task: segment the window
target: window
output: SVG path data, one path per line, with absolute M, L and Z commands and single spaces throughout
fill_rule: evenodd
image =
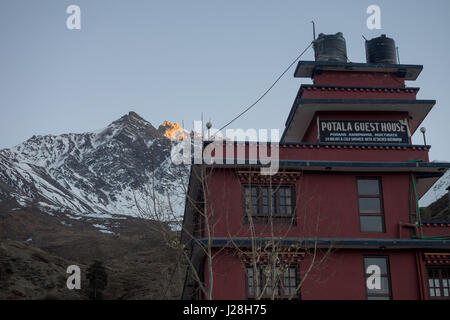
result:
M 364 267 L 365 283 L 367 299 L 370 300 L 391 300 L 390 289 L 389 266 L 388 261 L 388 257 L 380 256 L 365 256 L 364 259 Z
M 294 186 L 284 186 L 276 185 L 278 186 L 260 185 L 246 185 L 244 188 L 244 193 L 245 217 L 250 212 L 252 216 L 260 216 L 267 217 L 271 215 L 281 217 L 289 217 L 293 215 L 294 211 L 294 200 L 295 190 Z
M 429 267 L 428 270 L 428 281 L 429 293 L 430 299 L 450 299 L 450 268 L 439 268 Z
M 384 232 L 384 218 L 382 206 L 382 196 L 380 182 L 379 178 L 357 178 L 358 203 L 360 224 L 360 232 Z
M 258 267 L 258 274 L 259 278 L 258 282 L 255 281 L 255 271 L 253 266 L 246 266 L 247 284 L 247 295 L 250 300 L 259 297 L 263 299 L 272 299 L 272 295 L 276 299 L 299 299 L 299 296 L 297 292 L 298 282 L 298 270 L 297 266 L 290 266 L 284 269 L 284 271 L 276 271 L 280 269 L 273 270 L 270 265 L 263 265 Z M 282 275 L 275 273 L 282 272 Z M 255 291 L 255 284 L 258 284 Z M 274 276 L 274 280 L 272 282 L 272 276 Z

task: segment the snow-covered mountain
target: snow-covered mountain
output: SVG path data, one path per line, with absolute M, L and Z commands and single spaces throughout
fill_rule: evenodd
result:
M 137 215 L 134 196 L 139 195 L 155 181 L 154 185 L 157 193 L 163 195 L 167 193 L 176 194 L 179 188 L 182 196 L 181 185 L 186 180 L 188 168 L 172 164 L 170 157 L 171 140 L 164 136 L 169 123 L 165 123 L 157 129 L 134 112 L 130 112 L 102 130 L 90 133 L 35 136 L 13 148 L 0 150 L 0 204 L 16 200 L 20 206 L 37 205 L 44 208 L 65 212 L 73 216 L 82 215 L 104 216 L 119 215 Z M 183 200 L 181 195 L 178 199 L 172 199 L 174 208 L 182 215 Z

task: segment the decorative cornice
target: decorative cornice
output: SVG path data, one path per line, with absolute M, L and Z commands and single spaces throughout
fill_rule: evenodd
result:
M 450 253 L 424 253 L 424 260 L 427 265 L 450 265 Z
M 416 93 L 421 89 L 416 87 L 369 87 L 347 86 L 341 86 L 319 85 L 302 85 L 300 90 L 314 91 L 318 91 L 351 92 L 367 92 L 390 93 L 399 93 L 403 92 L 410 93 Z
M 423 226 L 428 227 L 450 227 L 450 222 L 443 222 L 445 223 L 439 222 L 425 222 L 424 221 Z
M 271 263 L 270 257 L 270 253 L 258 253 L 254 254 L 250 251 L 248 252 L 239 252 L 239 258 L 243 263 L 248 264 L 254 263 L 255 258 L 256 259 L 256 263 L 261 264 L 267 264 Z M 300 262 L 303 258 L 306 252 L 282 252 L 277 254 L 277 264 L 281 264 L 285 265 L 296 264 Z
M 361 150 L 410 150 L 428 150 L 432 147 L 428 145 L 381 145 L 371 144 L 373 145 L 365 144 L 329 144 L 307 143 L 282 143 L 279 148 L 286 148 L 309 149 L 337 149 L 350 150 L 354 149 Z
M 364 238 L 288 238 L 283 238 L 278 240 L 279 246 L 290 246 L 295 245 L 304 248 L 314 248 L 312 247 L 322 248 L 373 249 L 419 249 L 439 249 L 450 250 L 450 240 L 436 240 L 414 239 L 386 239 Z M 204 238 L 198 239 L 198 243 L 202 243 L 205 244 L 211 242 L 212 247 L 232 247 L 231 242 L 234 246 L 245 247 L 249 247 L 254 243 L 257 245 L 263 245 L 272 239 L 270 238 L 259 238 L 253 239 L 249 237 L 217 238 L 215 237 L 211 239 Z
M 260 184 L 264 183 L 266 184 L 270 183 L 279 184 L 292 184 L 296 182 L 299 178 L 301 176 L 301 172 L 288 171 L 280 172 L 274 175 L 261 175 L 259 171 L 244 171 L 238 170 L 236 172 L 239 179 L 241 183 L 251 183 Z

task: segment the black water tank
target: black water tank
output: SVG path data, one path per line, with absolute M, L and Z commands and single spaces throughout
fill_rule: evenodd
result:
M 384 34 L 379 37 L 370 40 L 366 40 L 365 47 L 366 45 L 366 55 L 367 63 L 378 63 L 397 64 L 397 59 L 395 41 L 391 38 L 386 37 Z
M 315 61 L 325 61 L 346 62 L 347 58 L 346 43 L 342 33 L 338 32 L 337 34 L 331 35 L 319 34 L 318 38 L 313 42 L 313 44 L 315 55 Z

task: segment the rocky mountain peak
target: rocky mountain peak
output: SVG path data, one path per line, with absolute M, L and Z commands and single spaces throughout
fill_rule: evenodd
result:
M 180 180 L 180 168 L 175 168 L 170 159 L 171 141 L 165 135 L 165 130 L 158 130 L 150 123 L 132 111 L 101 130 L 78 134 L 71 134 L 36 136 L 13 148 L 0 150 L 0 207 L 2 203 L 2 195 L 15 198 L 20 205 L 25 206 L 32 202 L 37 202 L 41 206 L 62 211 L 69 211 L 75 214 L 95 214 L 106 215 L 115 214 L 136 215 L 134 199 L 134 194 L 145 189 L 151 181 L 158 181 L 157 187 L 159 192 L 164 193 L 164 189 L 176 185 Z M 181 169 L 187 172 L 186 168 Z
M 144 119 L 136 113 L 131 111 L 117 120 L 113 122 L 100 132 L 100 137 L 111 136 L 121 138 L 126 140 L 130 139 L 135 142 L 138 139 L 142 139 L 145 143 L 156 138 L 162 138 L 160 132 L 149 122 Z

